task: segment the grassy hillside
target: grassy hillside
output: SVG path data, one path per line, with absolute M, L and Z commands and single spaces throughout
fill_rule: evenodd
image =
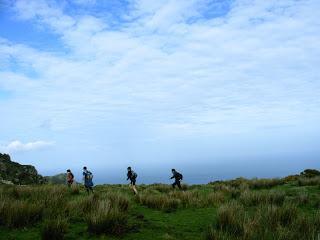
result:
M 87 195 L 81 185 L 70 189 L 60 185 L 24 186 L 0 186 L 0 239 L 128 239 L 168 239 L 205 239 L 209 240 L 222 239 L 280 239 L 291 240 L 296 239 L 317 240 L 320 232 L 320 177 L 311 177 L 292 176 L 285 179 L 255 179 L 251 180 L 241 179 L 200 185 L 184 186 L 184 191 L 173 190 L 167 185 L 138 185 L 139 195 L 135 197 L 127 185 L 107 185 L 95 186 L 95 194 Z
M 45 179 L 47 183 L 56 184 L 65 184 L 66 182 L 66 178 L 67 174 L 65 173 L 61 173 L 53 176 L 45 176 L 44 179 Z

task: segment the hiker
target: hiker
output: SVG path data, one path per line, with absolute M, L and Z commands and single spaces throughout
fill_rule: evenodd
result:
M 172 169 L 172 172 L 173 176 L 169 179 L 173 179 L 174 177 L 175 181 L 172 185 L 173 188 L 175 188 L 176 184 L 180 190 L 181 189 L 181 185 L 180 181 L 183 179 L 183 175 L 175 170 L 176 169 Z
M 92 192 L 93 194 L 93 185 L 92 178 L 93 180 L 93 175 L 88 169 L 87 171 L 87 167 L 83 167 L 83 173 L 84 185 L 86 189 L 87 193 L 88 193 Z
M 133 190 L 134 194 L 138 194 L 135 184 L 136 184 L 137 173 L 134 172 L 131 168 L 132 167 L 128 167 L 127 170 L 128 171 L 127 174 L 127 180 L 131 179 L 130 180 L 130 186 Z
M 70 169 L 68 169 L 67 172 L 66 179 L 68 187 L 71 187 L 74 181 L 74 176 Z

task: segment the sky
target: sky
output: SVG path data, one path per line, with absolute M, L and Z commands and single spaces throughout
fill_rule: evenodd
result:
M 297 173 L 306 168 L 320 168 L 320 67 L 320 0 L 166 0 L 70 0 L 1 0 L 0 8 L 0 152 L 9 153 L 14 161 L 24 164 L 33 164 L 42 175 L 53 175 L 72 168 L 76 178 L 80 178 L 82 167 L 86 166 L 93 172 L 95 183 L 125 183 L 127 166 L 131 166 L 138 173 L 138 183 L 170 182 L 171 167 L 183 173 L 186 183 L 206 183 L 214 180 L 241 177 L 279 177 Z

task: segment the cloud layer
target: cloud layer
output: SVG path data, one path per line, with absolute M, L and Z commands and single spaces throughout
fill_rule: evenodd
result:
M 22 151 L 30 151 L 42 149 L 55 145 L 54 144 L 53 142 L 42 141 L 38 141 L 23 143 L 18 140 L 14 140 L 16 141 L 13 141 L 4 146 L 0 146 L 1 151 L 3 151 L 9 153 L 17 152 Z
M 197 130 L 203 125 L 206 132 L 208 124 L 215 124 L 222 121 L 237 124 L 246 124 L 248 119 L 256 119 L 249 124 L 262 125 L 270 122 L 271 114 L 275 122 L 296 124 L 302 115 L 311 114 L 315 117 L 319 117 L 318 112 L 305 111 L 319 105 L 319 82 L 317 78 L 318 71 L 316 66 L 319 55 L 319 27 L 314 9 L 318 5 L 317 1 L 298 2 L 294 1 L 267 1 L 254 1 L 250 4 L 245 1 L 237 1 L 231 4 L 229 11 L 212 6 L 211 12 L 217 11 L 218 17 L 207 17 L 206 1 L 160 1 L 154 4 L 147 1 L 135 1 L 130 3 L 129 11 L 122 15 L 115 26 L 110 23 L 117 20 L 100 18 L 90 14 L 72 15 L 62 8 L 50 1 L 18 1 L 14 7 L 18 18 L 53 32 L 63 45 L 62 52 L 52 53 L 31 48 L 27 45 L 12 43 L 8 40 L 2 39 L 0 49 L 3 60 L 8 66 L 14 64 L 14 71 L 7 70 L 0 72 L 1 88 L 15 92 L 18 97 L 14 103 L 20 105 L 27 100 L 26 105 L 31 108 L 37 108 L 41 115 L 49 118 L 54 129 L 61 129 L 75 125 L 83 125 L 100 119 L 105 121 L 123 114 L 136 118 L 144 118 L 148 123 L 156 124 L 158 128 L 183 125 Z M 223 15 L 219 17 L 219 10 Z
M 25 24 L 30 31 L 29 35 L 43 36 L 43 41 L 26 39 L 20 41 L 14 40 L 17 35 L 25 36 L 20 31 L 12 35 L 0 34 L 0 92 L 11 93 L 0 99 L 2 114 L 9 117 L 1 120 L 2 141 L 14 138 L 23 139 L 24 134 L 33 139 L 48 138 L 60 143 L 61 151 L 67 146 L 75 144 L 73 152 L 68 152 L 72 157 L 78 150 L 100 149 L 103 145 L 111 156 L 121 157 L 114 149 L 121 148 L 125 152 L 136 152 L 130 148 L 143 149 L 145 142 L 153 142 L 158 146 L 174 139 L 204 139 L 209 142 L 221 139 L 226 142 L 233 141 L 234 136 L 249 136 L 272 135 L 271 139 L 283 139 L 278 135 L 289 136 L 297 132 L 314 133 L 319 131 L 318 123 L 320 119 L 320 71 L 318 65 L 320 54 L 320 26 L 318 18 L 319 0 L 298 1 L 292 0 L 249 1 L 243 0 L 210 1 L 206 0 L 168 1 L 131 0 L 127 1 L 77 1 L 73 3 L 62 1 L 31 0 L 27 1 L 16 1 L 7 7 L 9 24 Z M 101 152 L 96 157 L 102 162 Z

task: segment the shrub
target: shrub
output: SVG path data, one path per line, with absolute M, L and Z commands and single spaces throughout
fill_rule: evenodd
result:
M 299 174 L 305 177 L 310 178 L 320 176 L 320 171 L 319 171 L 315 169 L 305 169 L 304 171 Z
M 50 219 L 45 221 L 42 228 L 41 233 L 41 239 L 46 240 L 60 240 L 64 239 L 64 235 L 66 234 L 68 228 L 68 224 L 66 220 L 58 218 L 59 219 Z
M 287 183 L 297 181 L 299 177 L 299 175 L 290 175 L 288 176 L 283 179 L 285 183 L 286 182 Z

